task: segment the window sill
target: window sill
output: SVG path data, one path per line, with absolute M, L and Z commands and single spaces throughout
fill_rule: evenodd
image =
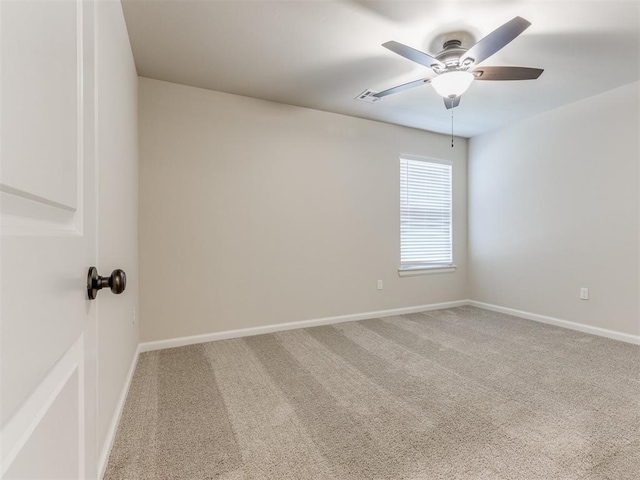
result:
M 425 275 L 437 273 L 446 273 L 455 272 L 457 268 L 457 265 L 439 265 L 435 266 L 422 267 L 424 266 L 416 267 L 402 268 L 398 270 L 399 277 L 414 276 Z

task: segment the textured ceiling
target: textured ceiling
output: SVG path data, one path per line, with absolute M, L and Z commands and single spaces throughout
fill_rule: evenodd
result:
M 454 111 L 456 135 L 471 137 L 518 120 L 640 79 L 640 2 L 633 0 L 534 1 L 520 0 L 484 1 L 312 1 L 126 0 L 122 1 L 138 73 L 144 77 L 397 124 L 449 134 L 452 120 L 442 101 L 429 84 L 393 95 L 373 104 L 353 100 L 363 89 L 381 90 L 426 76 L 429 70 L 380 47 L 387 40 L 395 40 L 427 52 L 438 53 L 437 40 L 451 31 L 467 31 L 477 40 L 515 16 L 523 16 L 533 24 L 522 35 L 481 65 L 515 65 L 545 68 L 539 80 L 516 82 L 474 82 Z

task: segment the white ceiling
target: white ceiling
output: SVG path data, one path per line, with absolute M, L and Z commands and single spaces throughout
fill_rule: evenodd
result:
M 182 84 L 445 133 L 451 132 L 451 118 L 442 101 L 429 84 L 393 95 L 373 104 L 353 100 L 366 88 L 378 91 L 426 76 L 429 70 L 380 47 L 383 42 L 394 40 L 435 55 L 439 49 L 433 44 L 438 36 L 451 31 L 466 30 L 479 39 L 512 18 L 520 15 L 533 23 L 526 32 L 481 65 L 515 65 L 545 68 L 539 80 L 515 82 L 474 82 L 454 111 L 456 135 L 470 137 L 521 119 L 640 79 L 640 2 L 600 0 L 564 1 L 525 0 L 471 1 L 336 1 L 314 0 L 282 1 L 122 0 L 138 75 Z

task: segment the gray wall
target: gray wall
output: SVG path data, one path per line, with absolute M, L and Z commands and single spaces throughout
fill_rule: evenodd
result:
M 473 138 L 470 142 L 469 180 L 469 217 L 470 295 L 474 300 L 631 334 L 640 334 L 639 291 L 640 212 L 639 201 L 639 84 L 635 83 L 523 121 L 498 131 Z M 579 300 L 579 287 L 590 288 L 590 301 Z
M 250 327 L 467 299 L 466 236 L 466 174 L 467 141 L 459 138 L 454 149 L 446 136 L 382 123 L 140 78 L 140 269 L 141 341 L 148 341 Z M 401 153 L 448 159 L 454 161 L 454 260 L 458 267 L 457 272 L 399 278 L 399 157 Z M 384 290 L 376 290 L 377 279 L 384 280 Z

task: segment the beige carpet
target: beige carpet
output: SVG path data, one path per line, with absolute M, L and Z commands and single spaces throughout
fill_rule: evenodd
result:
M 451 309 L 284 332 L 152 352 L 141 355 L 106 472 L 106 479 L 500 479 L 616 479 L 640 479 L 640 347 L 470 307 Z

